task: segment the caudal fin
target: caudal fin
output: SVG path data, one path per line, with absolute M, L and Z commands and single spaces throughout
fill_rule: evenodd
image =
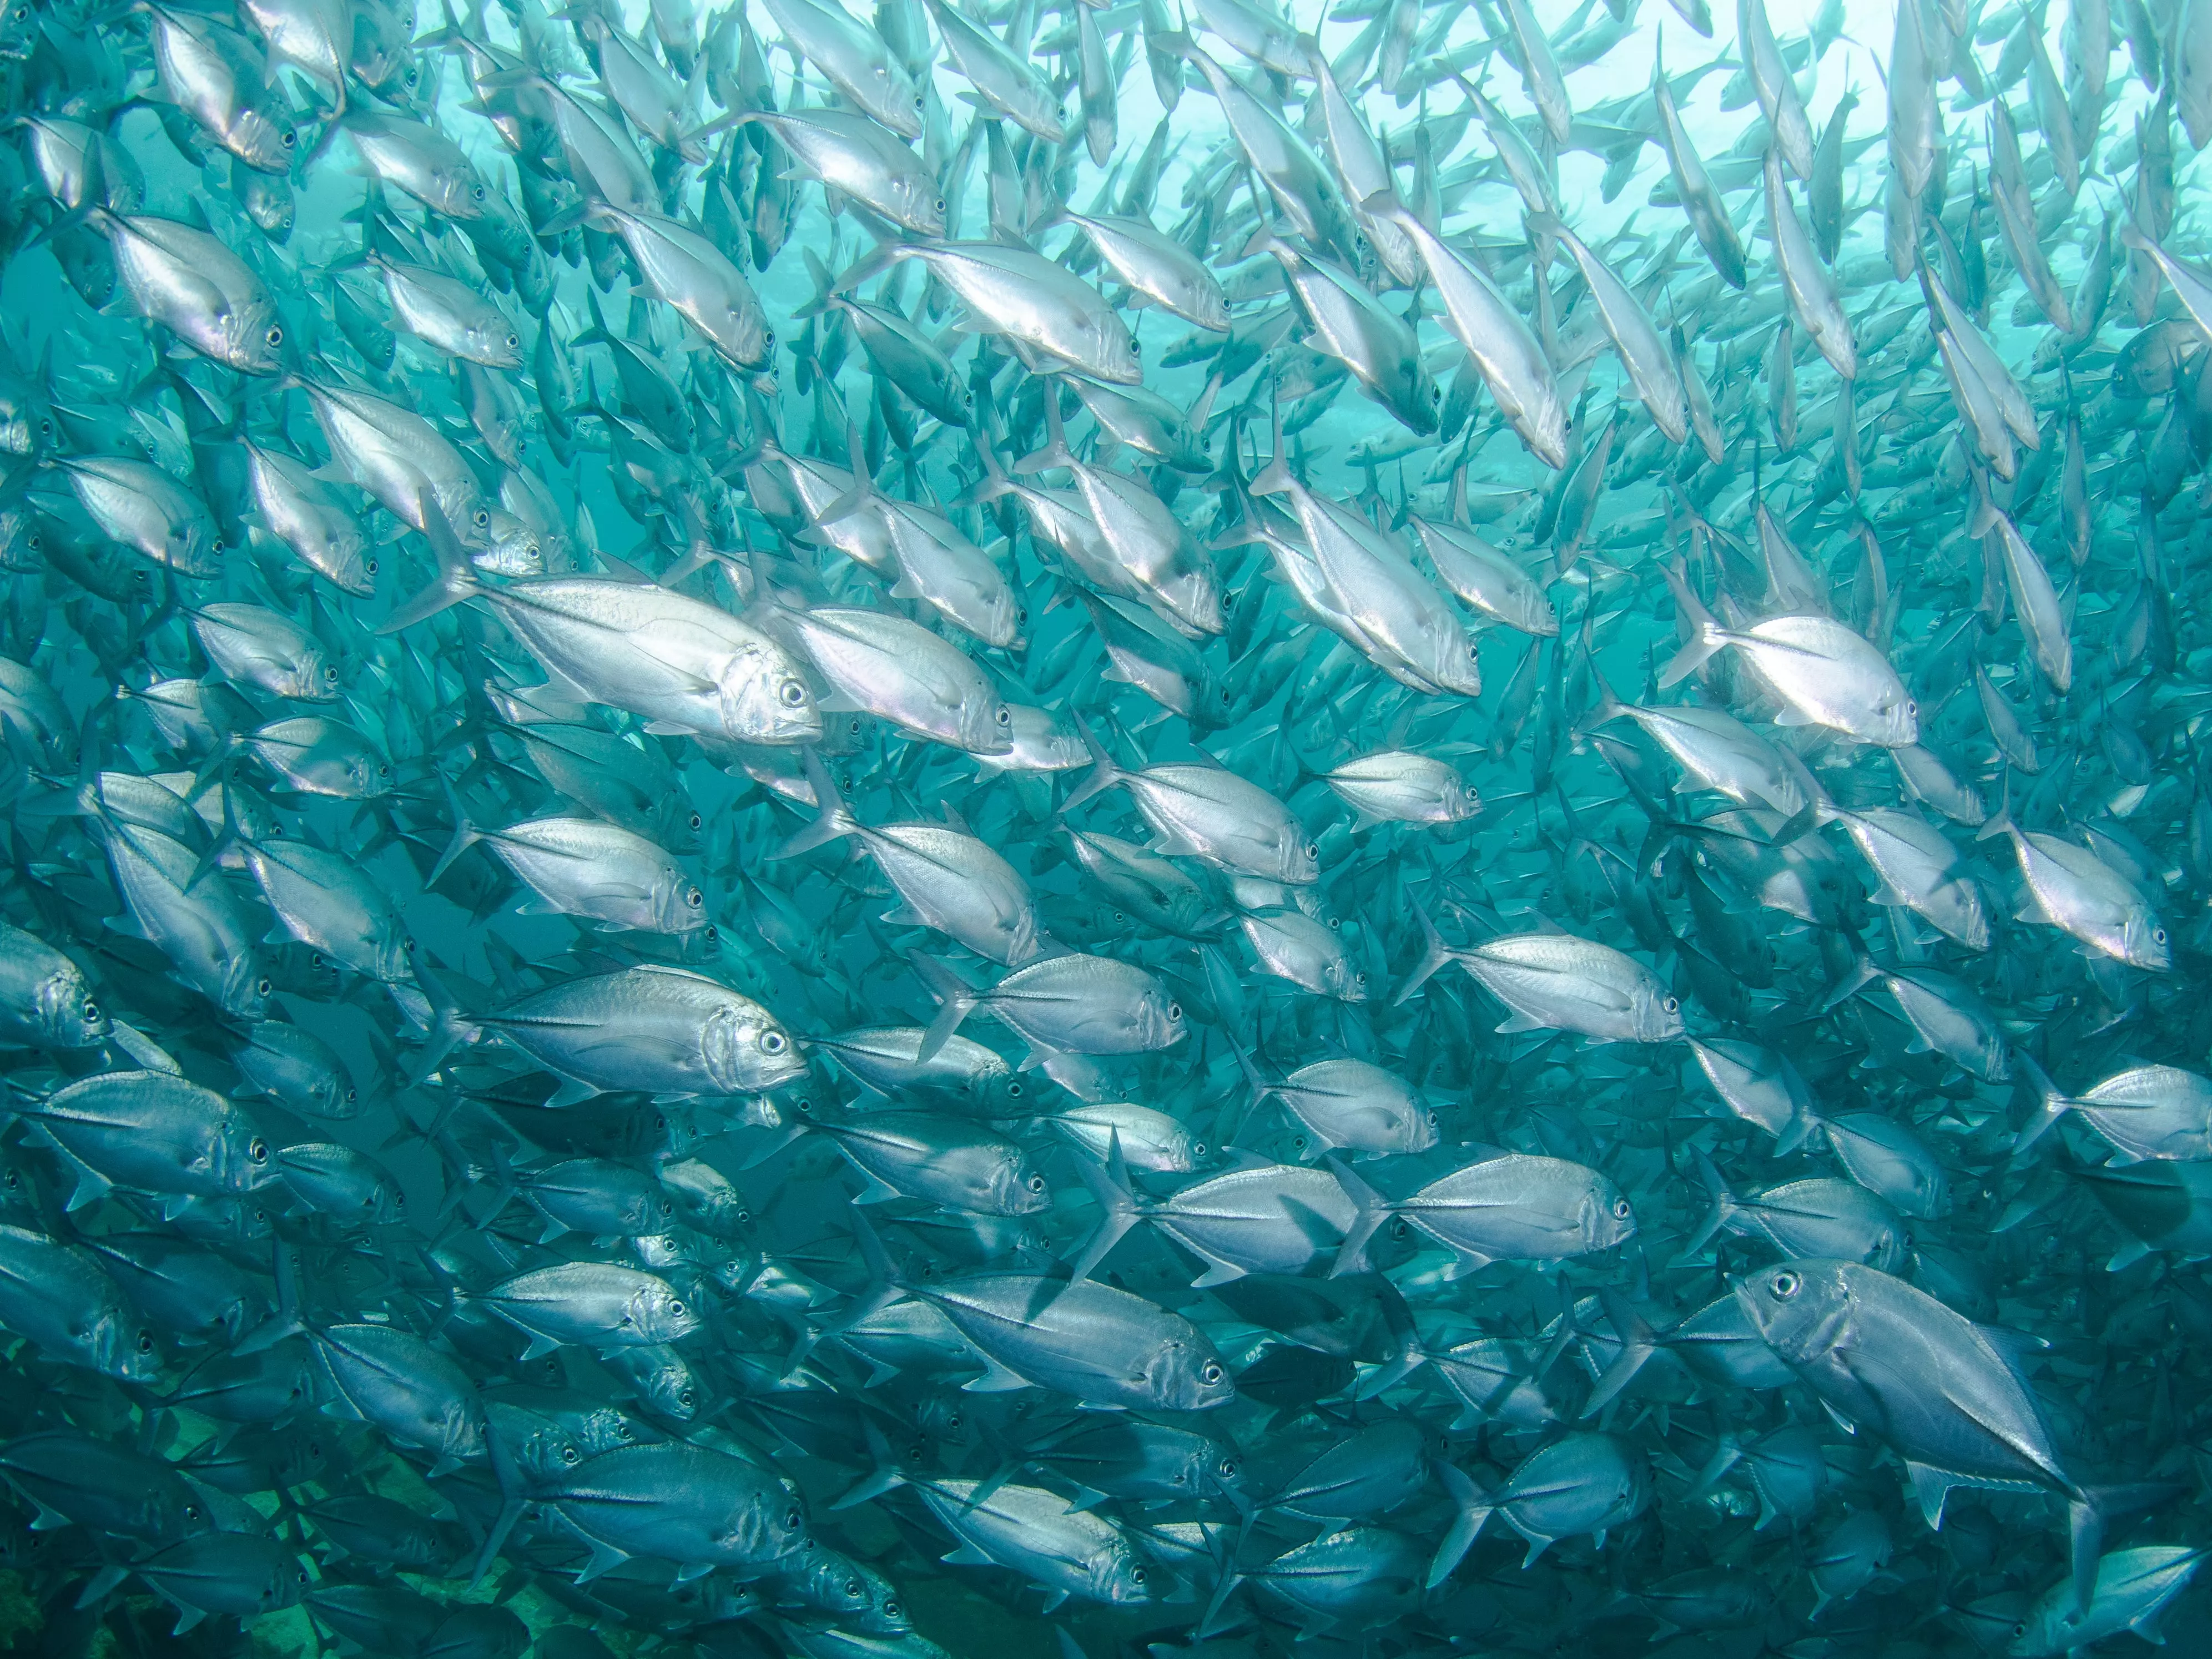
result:
M 909 959 L 914 970 L 940 1006 L 936 1015 L 926 1030 L 917 1054 L 917 1063 L 929 1060 L 940 1051 L 981 999 L 941 962 L 919 955 Z
M 1688 638 L 1662 672 L 1656 682 L 1661 689 L 1669 688 L 1698 670 L 1728 642 L 1724 633 L 1690 586 L 1686 568 L 1679 560 L 1664 573 L 1677 607 L 1680 626 Z
M 1083 1250 L 1071 1265 L 1071 1276 L 1074 1281 L 1085 1280 L 1139 1218 L 1137 1202 L 1129 1184 L 1117 1129 L 1110 1135 L 1108 1161 L 1103 1165 L 1079 1154 L 1073 1158 L 1080 1176 L 1102 1209 L 1101 1220 Z
M 1357 1213 L 1340 1245 L 1330 1272 L 1330 1278 L 1368 1271 L 1365 1249 L 1374 1233 L 1392 1213 L 1389 1205 L 1370 1187 L 1354 1173 L 1342 1158 L 1332 1154 L 1325 1161 L 1348 1199 L 1356 1206 Z
M 1126 775 L 1100 742 L 1082 715 L 1075 716 L 1075 723 L 1092 761 L 1092 770 L 1072 793 L 1060 809 L 1062 816 L 1097 794 L 1125 780 Z
M 1426 1588 L 1434 1589 L 1452 1573 L 1478 1536 L 1495 1507 L 1471 1478 L 1450 1462 L 1438 1459 L 1435 1468 L 1456 1510 L 1432 1558 L 1425 1579 Z
M 808 852 L 830 842 L 855 834 L 860 827 L 839 794 L 816 750 L 811 745 L 802 751 L 802 763 L 807 780 L 814 791 L 818 814 L 812 822 L 795 833 L 771 854 L 772 859 L 787 859 Z
M 396 610 L 377 629 L 380 635 L 389 635 L 404 630 L 483 592 L 483 586 L 448 519 L 427 490 L 416 497 L 425 533 L 438 559 L 441 572 L 434 581 Z
M 1413 901 L 1414 914 L 1422 928 L 1424 946 L 1423 954 L 1412 973 L 1394 995 L 1391 1006 L 1401 1006 L 1433 975 L 1455 959 L 1458 953 L 1446 944 L 1423 906 L 1417 899 Z

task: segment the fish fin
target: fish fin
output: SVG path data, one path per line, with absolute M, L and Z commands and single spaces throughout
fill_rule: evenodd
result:
M 440 563 L 440 576 L 428 586 L 392 612 L 376 631 L 381 635 L 395 635 L 485 591 L 450 521 L 427 489 L 417 495 L 418 512 Z
M 981 1393 L 989 1392 L 1010 1392 L 1034 1386 L 1029 1379 L 1006 1367 L 988 1355 L 982 1355 L 986 1370 L 982 1374 L 963 1385 L 963 1391 Z
M 935 958 L 917 955 L 908 958 L 909 965 L 940 1006 L 926 1031 L 917 1052 L 917 1063 L 927 1060 L 939 1052 L 982 999 L 956 976 L 949 967 Z
M 1689 586 L 1686 566 L 1679 559 L 1663 573 L 1676 604 L 1681 624 L 1688 634 L 1688 639 L 1661 672 L 1656 684 L 1662 690 L 1675 684 L 1701 667 L 1728 642 L 1723 631 Z
M 1097 1228 L 1071 1267 L 1071 1281 L 1085 1279 L 1139 1218 L 1136 1200 L 1130 1187 L 1117 1127 L 1109 1133 L 1109 1156 L 1103 1166 L 1090 1158 L 1076 1155 L 1073 1159 L 1079 1175 L 1101 1207 L 1102 1214 Z
M 999 1564 L 972 1544 L 963 1541 L 954 1550 L 939 1558 L 943 1564 L 971 1566 L 994 1566 Z
M 1222 1259 L 1206 1256 L 1208 1266 L 1203 1273 L 1191 1282 L 1193 1289 L 1206 1289 L 1245 1277 L 1248 1272 L 1246 1268 Z
M 1393 1212 L 1379 1194 L 1352 1171 L 1346 1161 L 1332 1153 L 1324 1160 L 1347 1198 L 1356 1206 L 1357 1216 L 1340 1243 L 1330 1274 L 1331 1278 L 1367 1271 L 1366 1246 L 1376 1231 Z
M 555 1074 L 560 1077 L 560 1086 L 546 1103 L 548 1108 L 562 1108 L 577 1104 L 599 1096 L 602 1091 L 598 1086 L 578 1079 Z
M 1908 1461 L 1906 1469 L 1916 1498 L 1930 1530 L 1940 1530 L 1948 1492 L 1958 1482 L 1948 1474 L 1924 1464 Z
M 1422 928 L 1424 952 L 1411 975 L 1399 988 L 1392 998 L 1393 1007 L 1404 1004 L 1433 974 L 1459 957 L 1459 953 L 1446 945 L 1424 906 L 1416 899 L 1413 901 L 1413 912 Z
M 1440 1459 L 1435 1464 L 1436 1472 L 1456 1511 L 1431 1558 L 1425 1580 L 1426 1588 L 1433 1589 L 1452 1573 L 1480 1534 L 1494 1508 L 1472 1478 L 1447 1461 Z

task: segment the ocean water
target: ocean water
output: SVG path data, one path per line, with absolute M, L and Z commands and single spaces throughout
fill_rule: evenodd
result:
M 489 501 L 536 499 L 542 559 L 514 570 L 456 520 L 486 592 L 386 629 L 438 578 L 440 540 L 334 461 L 303 388 L 200 359 L 124 293 L 103 309 L 66 280 L 53 241 L 110 222 L 72 218 L 22 167 L 1 270 L 12 397 L 66 413 L 11 458 L 1 654 L 29 665 L 67 717 L 9 714 L 7 921 L 65 953 L 110 1029 L 73 1046 L 8 1018 L 1 1637 L 15 1651 L 805 1658 L 2115 1651 L 2199 1625 L 2212 814 L 2200 755 L 2205 405 L 2191 81 L 2198 9 L 2116 10 L 2101 98 L 2083 100 L 2084 19 L 1990 5 L 1954 19 L 2022 134 L 2023 176 L 2051 274 L 2081 307 L 2108 252 L 2100 324 L 2085 340 L 2051 327 L 2013 267 L 1992 205 L 1990 99 L 1942 84 L 1942 211 L 1921 246 L 1934 281 L 1968 275 L 1946 342 L 1886 237 L 1890 6 L 1776 4 L 1766 14 L 1819 136 L 1847 104 L 1839 254 L 1827 268 L 1858 344 L 1854 422 L 1863 483 L 1836 459 L 1841 382 L 1777 270 L 1737 18 L 1701 33 L 1662 0 L 1533 13 L 1555 48 L 1616 21 L 1619 38 L 1565 70 L 1570 141 L 1547 154 L 1560 220 L 1626 283 L 1717 411 L 1720 453 L 1663 441 L 1590 286 L 1556 251 L 1448 74 L 1352 100 L 1414 210 L 1421 130 L 1448 239 L 1530 326 L 1571 421 L 1568 467 L 1530 453 L 1491 384 L 1445 436 L 1351 382 L 1325 390 L 1332 355 L 1293 307 L 1291 331 L 1213 386 L 1218 359 L 1158 305 L 1123 305 L 1144 382 L 1206 419 L 1206 468 L 1178 472 L 1099 440 L 1062 398 L 1076 452 L 1168 502 L 1210 569 L 1220 625 L 1178 631 L 1163 603 L 1104 607 L 1016 500 L 971 497 L 975 438 L 925 420 L 908 458 L 849 338 L 826 398 L 808 257 L 849 271 L 876 240 L 812 182 L 769 258 L 732 244 L 778 344 L 740 368 L 619 271 L 595 285 L 571 221 L 537 228 L 551 299 L 525 304 L 457 222 L 386 183 L 393 246 L 454 273 L 517 324 L 514 465 L 471 419 L 465 380 L 434 344 L 404 337 L 384 370 L 349 343 L 334 296 L 390 309 L 362 247 L 364 165 L 304 118 L 295 225 L 265 239 L 237 207 L 241 176 L 207 134 L 197 170 L 138 94 L 161 82 L 137 11 L 42 14 L 47 44 L 4 65 L 13 108 L 104 123 L 137 166 L 135 212 L 205 222 L 273 293 L 299 382 L 363 387 L 423 413 Z M 869 830 L 925 822 L 1004 858 L 1042 945 L 996 959 L 931 917 L 877 842 L 783 854 L 823 806 L 796 745 L 684 726 L 617 671 L 562 682 L 510 597 L 545 577 L 659 575 L 799 664 L 819 740 L 806 747 Z M 1143 43 L 1173 23 L 1298 122 L 1308 82 L 1256 68 L 1231 42 L 1249 12 L 1093 17 L 1121 57 L 1115 149 L 1061 168 L 1005 124 L 1040 192 L 1096 212 L 1164 120 L 1164 232 L 1214 198 L 1202 247 L 1241 326 L 1287 301 L 1194 75 L 1164 112 Z M 789 534 L 759 485 L 763 441 L 848 469 L 857 437 L 878 493 L 939 506 L 1025 606 L 1022 638 L 995 647 L 934 616 L 893 577 Z M 766 1086 L 665 1086 L 651 1057 L 686 1042 L 608 1018 L 620 1062 L 532 1048 L 531 998 L 642 967 L 682 967 L 808 1060 Z M 872 704 L 793 619 L 848 605 L 916 619 L 984 667 L 981 696 L 1043 710 L 1064 749 L 1051 768 L 931 739 L 884 690 Z M 1092 1024 L 1043 1036 L 986 998 L 959 1036 L 993 1068 L 956 1107 L 923 1081 L 878 1088 L 830 1045 L 861 1027 L 941 1034 L 948 987 L 972 994 L 1062 952 L 1141 969 L 1136 1012 L 1085 988 Z M 559 814 L 659 842 L 698 915 L 626 930 L 459 834 Z M 264 964 L 249 1013 L 198 980 L 125 878 L 141 779 L 195 802 L 174 874 L 187 909 L 204 883 L 250 923 L 232 960 Z M 1401 556 L 1422 599 L 1463 630 L 1480 691 L 1425 679 L 1384 637 L 1395 592 L 1339 574 L 1302 599 L 1288 573 L 1331 522 L 1260 488 L 1269 459 Z M 967 377 L 996 355 L 972 422 L 1017 478 L 1073 490 L 1031 373 L 916 270 L 854 290 L 904 308 Z M 61 462 L 151 459 L 244 538 L 199 576 L 121 548 Z M 236 488 L 237 440 L 323 468 L 380 568 L 365 595 L 312 574 Z M 520 199 L 517 165 L 440 27 L 507 52 L 514 15 L 413 18 L 416 112 L 458 145 L 488 189 Z M 37 1316 L 82 1288 L 54 1264 L 138 1249 L 204 1276 L 123 1298 L 159 1358 L 94 1359 Z M 1060 1385 L 945 1310 L 988 1274 L 1037 1279 L 1040 1322 L 1072 1267 L 1121 1299 L 1055 1338 Z M 567 1304 L 546 1338 L 513 1311 L 521 1275 L 618 1267 L 687 1302 L 659 1392 L 631 1365 L 645 1314 Z M 1741 237 L 1748 281 L 1717 278 L 1672 198 L 1647 97 L 1661 51 Z M 1447 597 L 1415 515 L 1477 534 L 1543 589 L 1558 631 L 1534 636 Z M 1408 7 L 1533 146 L 1545 145 L 1504 8 Z M 334 697 L 216 659 L 211 605 L 283 617 L 337 669 Z M 296 787 L 252 734 L 328 714 L 392 769 L 373 788 Z M 1836 647 L 1794 681 L 1753 631 L 1829 613 L 1914 699 L 1911 738 L 1868 734 L 1888 683 Z M 174 1071 L 125 1146 L 69 1139 L 49 1097 L 87 1079 Z M 1425 821 L 1357 817 L 1341 768 L 1411 752 L 1454 769 Z M 437 1434 L 370 1403 L 341 1333 L 404 1333 Z M 267 1024 L 337 1055 L 343 1109 L 258 1087 L 249 1050 Z M 599 1457 L 689 1444 L 707 1460 L 629 1491 L 671 1529 L 621 1531 L 588 1490 Z M 1145 768 L 1212 762 L 1258 791 L 1177 840 Z M 1474 384 L 1435 284 L 1372 282 L 1388 313 L 1417 309 L 1439 401 Z M 1612 701 L 1734 712 L 1753 782 Z M 590 321 L 676 372 L 695 438 L 668 443 Z M 302 1354 L 282 1403 L 210 1408 L 224 1364 Z M 949 161 L 977 106 L 934 55 L 923 149 Z M 152 684 L 224 688 L 212 732 L 178 738 L 148 714 Z M 710 228 L 744 129 L 660 199 Z M 2049 94 L 2094 109 L 2077 191 L 2042 133 Z M 1248 1235 L 1206 1241 L 1177 1214 L 1241 1170 Z M 1072 832 L 1119 836 L 1180 875 L 1087 876 Z M 548 429 L 541 330 L 563 340 L 583 391 L 563 439 Z M 2148 226 L 2139 134 L 2171 131 L 2175 210 Z M 990 234 L 986 145 L 949 192 L 957 236 Z M 781 108 L 828 100 L 750 11 Z M 553 727 L 620 745 L 569 781 L 531 740 Z M 337 855 L 306 904 L 285 902 L 269 849 Z M 1709 605 L 1731 635 L 1709 663 L 1668 675 Z M 794 1581 L 798 1534 L 873 1577 Z M 205 1156 L 150 1178 L 130 1147 L 168 1133 Z M 1893 811 L 1918 827 L 1921 864 L 1867 850 Z M 137 1461 L 33 1468 L 36 1446 L 105 1445 Z M 1515 979 L 1497 940 L 1579 941 Z M 1081 240 L 1030 202 L 1028 239 L 1056 258 Z M 1367 19 L 1297 15 L 1337 58 Z M 641 1190 L 634 1225 L 575 1225 Z

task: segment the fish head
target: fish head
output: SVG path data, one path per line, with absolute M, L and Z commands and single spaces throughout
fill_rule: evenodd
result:
M 1685 1030 L 1679 1000 L 1667 990 L 1662 982 L 1647 974 L 1642 976 L 1632 994 L 1634 1027 L 1638 1041 L 1656 1042 L 1670 1042 L 1682 1037 Z
M 155 1333 L 123 1304 L 102 1310 L 92 1336 L 94 1368 L 104 1375 L 119 1382 L 149 1383 L 160 1377 L 165 1357 Z
M 341 676 L 339 668 L 318 646 L 303 652 L 285 690 L 285 695 L 298 700 L 318 702 L 336 701 L 340 691 Z
M 823 732 L 823 714 L 805 678 L 793 665 L 779 657 L 769 660 L 749 653 L 738 653 L 728 659 L 717 682 L 725 732 L 736 740 L 777 745 L 801 744 L 819 740 Z
M 47 1042 L 58 1048 L 75 1048 L 94 1046 L 106 1039 L 111 1029 L 108 1016 L 73 963 L 52 973 L 34 992 L 35 1023 Z
M 995 1121 L 1025 1115 L 1031 1109 L 1027 1103 L 1030 1089 L 1024 1078 L 1000 1066 L 978 1073 L 969 1086 L 976 1116 Z
M 1098 378 L 1118 385 L 1139 385 L 1142 380 L 1141 357 L 1138 343 L 1116 312 L 1104 308 L 1097 323 L 1095 368 Z
M 234 1021 L 247 1024 L 257 1023 L 264 1018 L 269 1000 L 276 987 L 257 957 L 247 953 L 234 959 L 226 969 L 220 1002 L 222 1012 Z
M 1202 1336 L 1190 1341 L 1173 1340 L 1164 1342 L 1155 1352 L 1147 1376 L 1152 1397 L 1164 1409 L 1174 1411 L 1206 1411 L 1228 1404 L 1236 1394 L 1235 1383 L 1221 1358 Z
M 2168 934 L 2156 914 L 2146 903 L 2131 902 L 2123 924 L 2118 955 L 2134 967 L 2161 973 L 2172 969 L 2172 959 Z
M 702 1319 L 673 1287 L 656 1279 L 641 1288 L 632 1302 L 629 1323 L 636 1335 L 651 1344 L 665 1344 L 677 1340 L 699 1328 Z
M 732 1000 L 717 1007 L 706 1022 L 701 1042 L 710 1079 L 720 1091 L 733 1094 L 762 1094 L 805 1073 L 807 1065 L 787 1032 L 763 1009 Z
M 1850 1337 L 1853 1299 L 1849 1274 L 1856 1265 L 1832 1260 L 1808 1259 L 1786 1261 L 1739 1279 L 1735 1291 L 1738 1307 L 1760 1337 L 1777 1355 L 1793 1366 L 1816 1364 Z
M 522 364 L 521 338 L 517 326 L 502 316 L 472 326 L 466 332 L 470 356 L 474 362 L 487 367 L 505 369 L 519 368 Z
M 225 147 L 240 161 L 256 172 L 274 176 L 289 173 L 298 150 L 297 132 L 288 109 L 272 101 L 267 105 L 240 110 L 225 139 Z
M 632 1351 L 630 1362 L 624 1366 L 625 1377 L 644 1403 L 659 1415 L 678 1422 L 689 1421 L 696 1413 L 700 1402 L 697 1381 L 686 1363 L 677 1354 L 648 1349 Z M 639 1355 L 650 1356 L 640 1364 Z
M 1118 1540 L 1109 1548 L 1100 1552 L 1088 1563 L 1091 1599 L 1111 1605 L 1131 1605 L 1146 1602 L 1153 1596 L 1148 1571 L 1128 1544 Z
M 934 238 L 943 236 L 948 205 L 936 180 L 926 175 L 898 178 L 892 187 L 902 223 L 921 236 Z
M 1001 697 L 984 690 L 964 697 L 960 712 L 961 747 L 972 755 L 990 756 L 1012 754 L 1013 747 L 1013 715 L 1010 705 Z
M 1143 1048 L 1147 1050 L 1167 1048 L 1181 1042 L 1188 1033 L 1188 1025 L 1182 1006 L 1172 999 L 1163 988 L 1156 984 L 1146 990 L 1139 1000 L 1136 1017 Z
M 273 304 L 266 301 L 244 307 L 222 318 L 222 356 L 230 367 L 249 374 L 276 374 L 283 368 L 287 333 Z
M 1279 879 L 1293 886 L 1309 886 L 1318 879 L 1320 848 L 1294 818 L 1286 823 L 1279 844 Z
M 1601 1251 L 1626 1242 L 1636 1235 L 1638 1229 L 1632 1203 L 1611 1182 L 1601 1176 L 1593 1181 L 1578 1207 L 1578 1223 L 1586 1251 Z
M 1010 1216 L 1035 1214 L 1051 1207 L 1051 1194 L 1046 1177 L 1032 1164 L 1026 1153 L 1012 1146 L 994 1164 L 986 1182 L 994 1212 Z
M 672 933 L 689 933 L 707 925 L 704 891 L 678 867 L 672 864 L 663 868 L 656 883 L 655 915 L 661 931 Z

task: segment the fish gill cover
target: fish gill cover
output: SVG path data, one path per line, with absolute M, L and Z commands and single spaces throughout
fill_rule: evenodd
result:
M 24 1654 L 372 1654 L 403 1659 L 1084 1659 L 1503 1654 L 2056 1655 L 2205 1622 L 2199 1591 L 2212 1335 L 2212 779 L 2205 758 L 2212 289 L 2192 157 L 2212 136 L 2212 3 L 1600 4 L 895 0 L 721 5 L 11 0 L 1 18 L 1 901 L 0 1638 Z

